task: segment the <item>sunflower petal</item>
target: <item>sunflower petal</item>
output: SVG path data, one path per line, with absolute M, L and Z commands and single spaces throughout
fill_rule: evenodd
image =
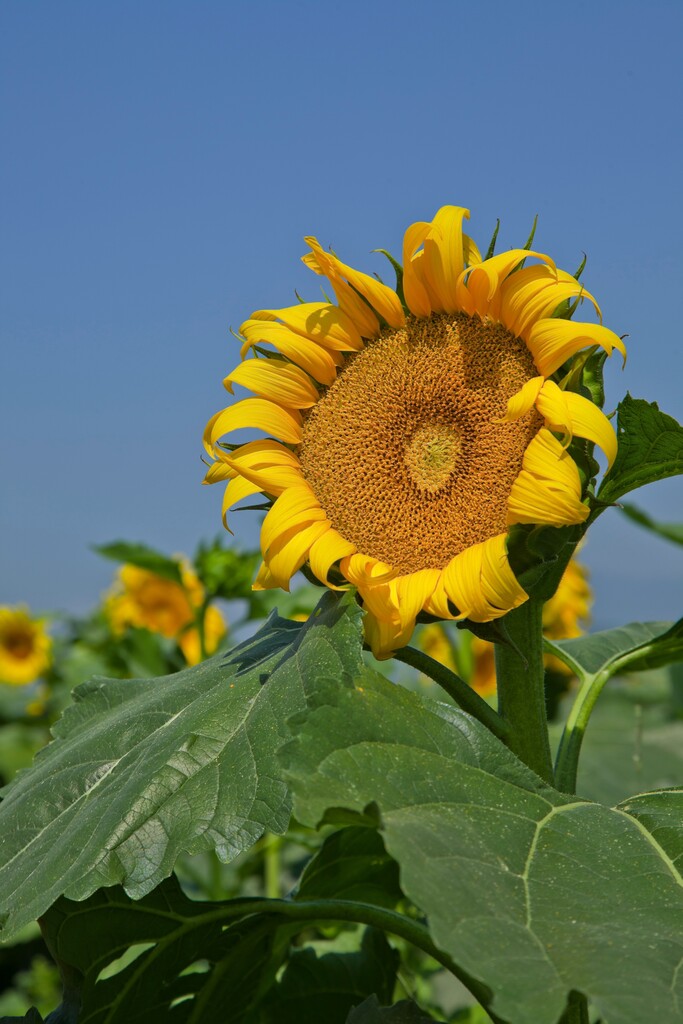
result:
M 411 636 L 413 627 L 409 626 L 402 628 L 397 621 L 387 622 L 376 618 L 367 608 L 364 623 L 364 628 L 366 640 L 377 660 L 387 660 L 395 650 L 399 649 L 407 644 Z
M 266 515 L 261 528 L 261 550 L 264 558 L 274 541 L 294 526 L 308 525 L 313 522 L 324 520 L 326 516 L 311 488 L 306 483 L 288 488 L 275 502 Z
M 227 486 L 224 493 L 222 505 L 222 519 L 224 527 L 229 530 L 227 522 L 227 516 L 232 507 L 244 498 L 260 492 L 261 488 L 253 482 L 243 477 L 239 476 L 230 481 Z
M 294 306 L 279 309 L 254 311 L 252 319 L 278 319 L 290 330 L 314 341 L 326 348 L 339 351 L 362 350 L 363 340 L 352 319 L 337 306 L 330 303 L 301 303 Z
M 547 377 L 554 373 L 565 361 L 587 346 L 598 345 L 611 355 L 615 347 L 626 361 L 626 349 L 622 340 L 612 331 L 599 324 L 577 322 L 555 318 L 543 318 L 535 321 L 527 333 L 526 342 L 540 373 Z
M 252 587 L 252 591 L 260 591 L 273 589 L 277 589 L 279 585 L 275 580 L 266 563 L 262 562 Z
M 549 430 L 542 428 L 531 441 L 524 456 L 522 469 L 512 487 L 508 502 L 508 524 L 523 523 L 545 524 L 556 526 L 569 525 L 584 522 L 589 514 L 589 509 L 581 500 L 581 482 L 576 464 Z
M 331 528 L 312 545 L 309 555 L 309 560 L 312 572 L 323 584 L 334 589 L 343 589 L 334 587 L 328 582 L 328 576 L 330 569 L 334 563 L 345 557 L 355 554 L 356 550 L 355 546 L 334 529 Z
M 423 255 L 417 253 L 418 248 L 422 245 L 431 227 L 430 222 L 416 222 L 408 227 L 404 235 L 403 248 L 403 259 L 404 269 L 403 284 L 405 300 L 411 312 L 416 316 L 426 319 L 432 312 L 432 301 L 422 272 L 422 261 L 416 257 Z
M 302 419 L 299 413 L 285 409 L 265 399 L 254 398 L 243 400 L 216 414 L 208 423 L 204 435 L 204 444 L 207 451 L 212 455 L 214 446 L 220 437 L 235 430 L 249 428 L 262 430 L 288 443 L 299 444 L 302 440 Z
M 473 545 L 453 558 L 444 571 L 445 587 L 452 601 L 459 610 L 461 616 L 480 622 L 488 622 L 502 616 L 528 599 L 528 595 L 520 586 L 510 567 L 507 557 L 505 534 L 501 534 L 482 543 Z
M 325 517 L 324 521 L 314 522 L 304 526 L 295 524 L 289 529 L 277 537 L 270 546 L 265 557 L 272 577 L 276 584 L 284 590 L 289 591 L 289 583 L 292 577 L 301 567 L 307 559 L 311 546 L 326 532 L 330 529 L 329 522 Z
M 442 572 L 437 569 L 425 569 L 398 577 L 392 584 L 395 589 L 399 620 L 402 630 L 410 627 L 410 634 L 414 628 L 416 617 L 435 592 Z
M 256 394 L 287 408 L 298 409 L 310 408 L 318 402 L 319 394 L 309 375 L 297 366 L 284 360 L 270 359 L 250 359 L 239 364 L 223 381 L 225 387 L 232 393 L 232 385 L 237 384 L 247 388 Z
M 533 406 L 544 383 L 544 379 L 541 375 L 526 382 L 520 390 L 508 400 L 507 410 L 505 416 L 496 422 L 508 422 L 512 422 L 524 416 Z
M 502 285 L 517 265 L 523 260 L 534 257 L 541 260 L 555 273 L 555 264 L 549 256 L 538 252 L 519 249 L 514 249 L 498 254 L 467 269 L 461 274 L 456 287 L 456 297 L 459 309 L 470 314 L 476 313 L 480 316 L 491 316 L 498 320 L 500 311 L 500 291 Z
M 456 293 L 457 282 L 465 267 L 462 223 L 464 218 L 470 218 L 469 209 L 453 206 L 444 206 L 438 210 L 432 222 L 430 230 L 424 241 L 425 265 L 424 269 L 432 290 L 437 296 L 439 304 L 435 311 L 455 312 L 458 308 Z
M 334 354 L 317 343 L 290 330 L 284 324 L 264 319 L 253 318 L 242 323 L 240 330 L 246 340 L 240 352 L 243 359 L 250 347 L 259 343 L 272 345 L 279 352 L 309 374 L 315 380 L 324 385 L 330 386 L 336 378 L 337 370 L 337 362 Z

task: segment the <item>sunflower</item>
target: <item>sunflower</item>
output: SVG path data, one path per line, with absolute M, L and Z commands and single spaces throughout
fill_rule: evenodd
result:
M 204 597 L 203 585 L 187 565 L 182 568 L 182 585 L 148 570 L 126 563 L 119 571 L 117 582 L 105 602 L 105 612 L 115 633 L 120 634 L 129 626 L 146 629 L 177 641 L 188 664 L 193 665 L 201 661 L 201 647 L 198 629 L 195 625 L 196 617 Z M 206 610 L 204 624 L 206 654 L 212 654 L 227 630 L 220 611 L 215 607 L 210 605 Z
M 45 629 L 45 620 L 31 618 L 25 606 L 16 607 L 0 606 L 0 682 L 20 686 L 30 684 L 43 674 L 50 665 L 52 641 Z
M 459 639 L 457 648 L 454 647 L 444 627 L 439 623 L 432 623 L 422 628 L 419 645 L 423 651 L 454 672 L 466 677 L 473 688 L 485 698 L 496 694 L 495 645 L 479 637 L 467 634 Z M 543 607 L 542 620 L 544 636 L 555 641 L 581 636 L 589 621 L 592 595 L 586 568 L 573 557 L 567 566 L 554 595 Z M 559 658 L 546 653 L 543 658 L 546 669 L 565 677 L 573 675 L 571 671 Z M 470 644 L 467 659 L 461 659 L 460 649 L 460 640 L 465 640 Z M 471 671 L 466 672 L 462 660 L 471 665 Z
M 559 526 L 583 523 L 589 515 L 578 467 L 566 449 L 575 435 L 600 445 L 610 466 L 616 454 L 616 434 L 601 410 L 583 395 L 565 389 L 553 377 L 568 359 L 589 345 L 626 354 L 621 339 L 600 323 L 581 323 L 555 316 L 570 302 L 588 301 L 601 316 L 594 298 L 545 254 L 518 248 L 484 259 L 462 228 L 467 209 L 445 205 L 430 222 L 416 222 L 406 230 L 396 290 L 340 261 L 311 237 L 304 264 L 329 280 L 337 300 L 255 311 L 242 325 L 242 361 L 223 381 L 228 390 L 239 384 L 254 394 L 214 415 L 205 429 L 205 447 L 214 460 L 204 482 L 227 481 L 222 518 L 237 501 L 260 491 L 273 501 L 261 529 L 262 563 L 254 587 L 289 589 L 290 578 L 305 564 L 324 586 L 355 585 L 366 613 L 366 637 L 376 656 L 386 657 L 409 641 L 419 612 L 486 623 L 528 600 L 507 559 L 508 527 L 520 523 Z M 245 427 L 264 431 L 269 437 L 237 445 L 221 443 L 222 437 Z

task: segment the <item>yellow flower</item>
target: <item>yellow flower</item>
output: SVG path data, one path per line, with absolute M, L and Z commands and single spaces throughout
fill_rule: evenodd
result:
M 592 603 L 592 593 L 588 580 L 587 570 L 575 559 L 571 559 L 552 598 L 545 605 L 543 611 L 543 634 L 553 640 L 569 639 L 582 635 L 590 620 L 590 610 Z M 496 693 L 495 653 L 493 644 L 476 636 L 459 638 L 464 642 L 468 640 L 470 645 L 470 659 L 472 667 L 468 683 L 485 698 Z M 458 658 L 459 647 L 455 653 L 443 627 L 437 622 L 423 628 L 420 640 L 422 650 L 454 672 L 464 674 Z M 545 653 L 544 660 L 546 668 L 564 675 L 572 675 L 571 670 L 556 657 Z
M 507 528 L 516 522 L 560 526 L 585 522 L 588 514 L 578 469 L 566 448 L 574 435 L 599 444 L 611 465 L 616 453 L 616 433 L 599 408 L 579 394 L 561 390 L 552 377 L 567 359 L 588 345 L 626 354 L 620 338 L 602 325 L 560 319 L 553 315 L 567 300 L 588 300 L 601 315 L 593 296 L 544 254 L 517 249 L 484 260 L 461 227 L 468 210 L 446 205 L 429 221 L 410 225 L 404 239 L 403 303 L 396 290 L 346 265 L 311 238 L 304 264 L 329 280 L 337 300 L 255 311 L 242 326 L 242 362 L 224 380 L 230 393 L 236 383 L 254 394 L 211 417 L 205 432 L 205 448 L 214 459 L 205 482 L 227 481 L 222 518 L 237 501 L 260 491 L 275 501 L 262 522 L 261 543 L 263 562 L 254 587 L 288 589 L 291 577 L 307 560 L 314 575 L 326 586 L 355 584 L 366 612 L 366 636 L 376 656 L 385 657 L 408 642 L 420 611 L 445 619 L 494 620 L 528 599 L 508 564 Z M 271 436 L 239 445 L 221 446 L 220 438 L 242 428 L 256 428 Z M 279 354 L 263 359 L 253 351 L 268 346 Z
M 119 570 L 117 583 L 105 603 L 105 611 L 114 631 L 120 635 L 127 626 L 144 628 L 167 637 L 176 639 L 189 665 L 197 664 L 201 659 L 200 634 L 194 624 L 197 612 L 203 600 L 204 590 L 196 575 L 187 567 L 182 568 L 183 586 L 145 569 L 127 563 Z M 212 654 L 227 630 L 219 610 L 211 605 L 206 611 L 204 627 L 206 654 Z
M 51 640 L 46 631 L 44 620 L 31 618 L 25 606 L 18 607 L 0 606 L 0 682 L 20 686 L 31 683 L 43 674 L 50 664 Z

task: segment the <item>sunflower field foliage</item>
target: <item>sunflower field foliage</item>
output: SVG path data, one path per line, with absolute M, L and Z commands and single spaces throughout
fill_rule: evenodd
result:
M 576 1024 L 677 1024 L 683 1014 L 683 621 L 639 622 L 592 632 L 593 598 L 581 547 L 599 515 L 623 515 L 680 550 L 683 526 L 656 521 L 622 497 L 641 487 L 683 472 L 683 428 L 651 401 L 626 395 L 615 410 L 604 410 L 603 372 L 610 356 L 626 360 L 624 335 L 603 323 L 600 307 L 578 271 L 569 274 L 532 244 L 496 254 L 497 231 L 482 248 L 463 230 L 470 211 L 449 205 L 406 229 L 401 260 L 380 249 L 395 283 L 355 269 L 310 236 L 304 263 L 324 284 L 322 300 L 253 311 L 239 330 L 239 360 L 223 382 L 235 400 L 212 416 L 205 429 L 206 483 L 223 486 L 222 518 L 232 533 L 235 506 L 262 509 L 259 552 L 233 547 L 225 539 L 199 545 L 191 558 L 120 540 L 95 549 L 112 563 L 112 583 L 92 613 L 79 617 L 0 606 L 0 959 L 0 1020 L 56 1024 Z

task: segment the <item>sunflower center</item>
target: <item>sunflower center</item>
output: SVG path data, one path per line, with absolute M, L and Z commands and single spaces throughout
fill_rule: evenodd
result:
M 24 659 L 29 657 L 33 651 L 33 635 L 22 630 L 15 630 L 7 633 L 2 637 L 2 644 L 12 657 L 19 659 Z
M 526 345 L 499 324 L 463 314 L 439 314 L 427 319 L 410 318 L 404 328 L 385 332 L 361 352 L 347 359 L 336 380 L 307 416 L 299 456 L 305 476 L 334 527 L 362 553 L 390 563 L 401 573 L 445 566 L 456 554 L 507 529 L 507 498 L 520 469 L 527 445 L 543 423 L 535 409 L 513 424 L 496 423 L 505 413 L 508 399 L 538 373 Z
M 438 491 L 448 480 L 455 469 L 462 450 L 462 441 L 458 433 L 449 424 L 425 424 L 417 429 L 406 445 L 404 459 L 412 479 L 419 489 L 434 492 Z

